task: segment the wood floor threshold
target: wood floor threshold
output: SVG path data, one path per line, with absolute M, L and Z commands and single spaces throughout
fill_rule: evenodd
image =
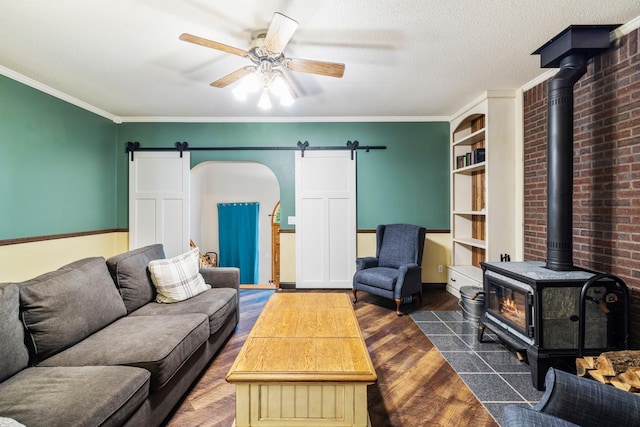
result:
M 242 289 L 264 290 L 274 290 L 276 289 L 275 285 L 271 284 L 242 284 L 239 286 L 241 290 Z

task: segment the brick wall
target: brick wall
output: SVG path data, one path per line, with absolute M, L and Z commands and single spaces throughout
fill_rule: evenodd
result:
M 622 278 L 632 290 L 632 332 L 632 341 L 638 349 L 640 342 L 640 54 L 638 43 L 640 29 L 636 30 L 618 40 L 611 50 L 589 61 L 587 73 L 575 84 L 574 101 L 574 136 L 573 261 L 576 266 L 612 273 Z M 547 81 L 525 92 L 524 98 L 524 260 L 544 260 L 546 256 L 546 213 Z

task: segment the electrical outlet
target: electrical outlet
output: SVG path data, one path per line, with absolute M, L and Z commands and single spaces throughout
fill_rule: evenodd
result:
M 442 273 L 443 271 L 443 265 L 438 265 L 438 273 Z

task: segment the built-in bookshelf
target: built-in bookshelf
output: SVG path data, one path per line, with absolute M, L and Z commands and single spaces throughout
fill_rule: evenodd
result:
M 451 202 L 452 262 L 449 267 L 447 289 L 457 297 L 461 286 L 482 286 L 481 261 L 500 261 L 501 255 L 513 253 L 515 244 L 514 229 L 515 214 L 514 201 L 515 193 L 515 161 L 514 154 L 515 132 L 515 94 L 511 92 L 488 92 L 461 111 L 451 122 Z

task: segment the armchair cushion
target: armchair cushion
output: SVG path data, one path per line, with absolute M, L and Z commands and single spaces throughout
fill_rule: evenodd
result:
M 587 378 L 583 378 L 563 371 L 551 368 L 547 373 L 545 380 L 545 393 L 534 409 L 566 420 L 584 427 L 619 427 L 623 425 L 640 425 L 640 398 L 632 394 Z
M 365 283 L 371 286 L 388 290 L 393 292 L 398 279 L 398 269 L 383 267 L 376 267 L 363 270 L 358 273 L 358 281 Z
M 388 267 L 397 269 L 406 264 L 415 263 L 421 264 L 421 254 L 422 248 L 418 245 L 420 233 L 424 234 L 421 228 L 413 225 L 405 224 L 394 224 L 385 226 L 377 231 L 381 233 L 382 242 L 379 246 L 378 255 L 378 263 L 379 267 Z
M 614 427 L 640 425 L 640 398 L 635 395 L 598 382 L 559 370 L 550 368 L 546 375 L 545 382 L 545 393 L 539 402 L 530 410 L 524 411 L 520 408 L 509 406 L 505 408 L 503 423 L 504 427 L 525 426 L 572 426 L 577 425 L 583 427 Z
M 505 408 L 503 416 L 503 425 L 513 427 L 580 427 L 580 426 L 565 420 L 532 409 L 514 405 L 510 405 Z

